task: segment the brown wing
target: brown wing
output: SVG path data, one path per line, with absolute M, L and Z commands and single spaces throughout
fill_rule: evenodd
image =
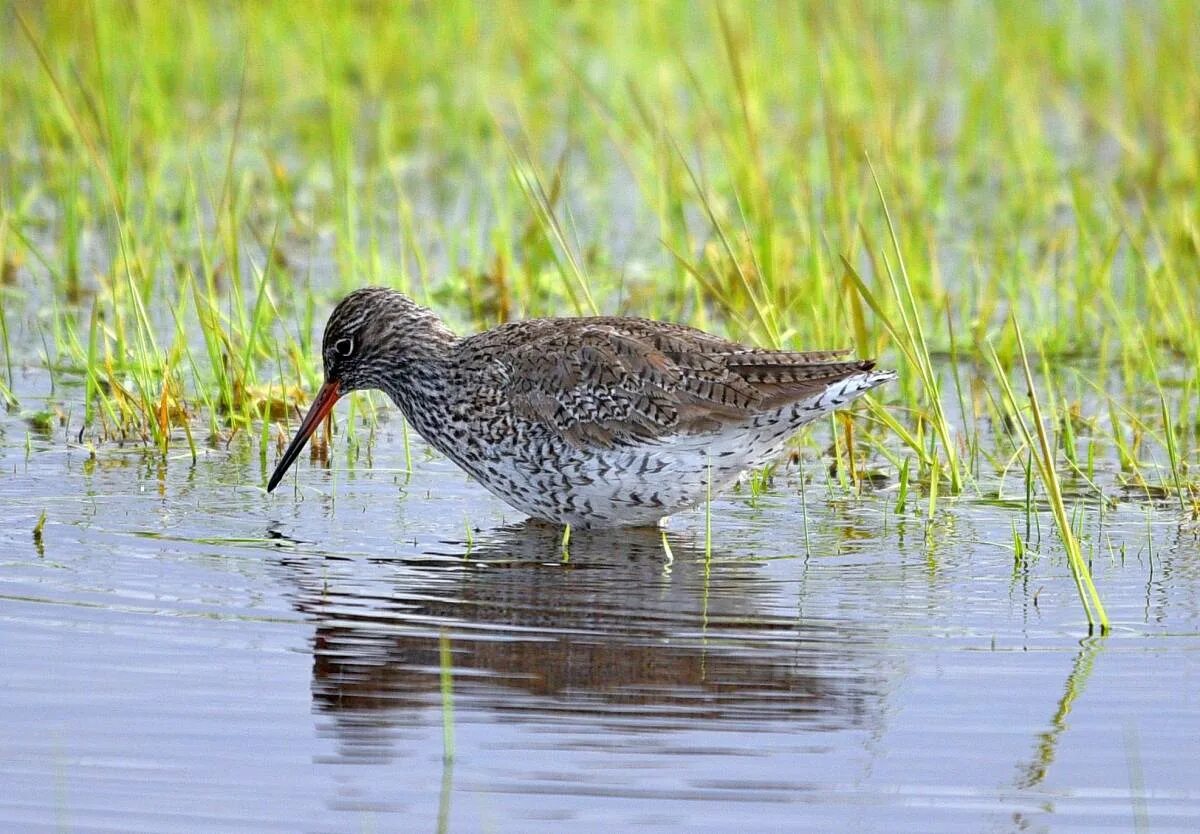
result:
M 873 367 L 871 362 L 840 359 L 846 351 L 786 352 L 752 349 L 688 328 L 645 320 L 596 318 L 525 322 L 521 340 L 508 340 L 503 355 L 495 356 L 505 368 L 505 394 L 517 415 L 549 425 L 574 445 L 609 447 L 660 438 L 670 434 L 704 432 L 819 392 L 832 383 Z

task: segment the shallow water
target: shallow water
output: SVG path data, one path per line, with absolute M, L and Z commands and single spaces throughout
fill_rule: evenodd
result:
M 1195 532 L 1169 508 L 1122 503 L 1105 515 L 1092 566 L 1115 627 L 1110 637 L 1088 637 L 1071 580 L 1043 517 L 1044 555 L 1014 567 L 1010 508 L 967 498 L 945 504 L 928 527 L 917 504 L 896 515 L 894 482 L 856 497 L 830 487 L 811 452 L 804 482 L 793 466 L 757 501 L 740 491 L 714 501 L 711 553 L 706 551 L 702 510 L 672 518 L 665 540 L 654 532 L 574 533 L 564 555 L 560 531 L 525 522 L 416 441 L 413 473 L 406 477 L 400 423 L 394 417 L 380 426 L 369 456 L 353 463 L 339 440 L 328 466 L 303 459 L 276 495 L 262 492 L 266 462 L 242 442 L 171 453 L 167 462 L 137 446 L 104 445 L 95 459 L 70 441 L 78 430 L 78 392 L 60 388 L 54 398 L 76 423 L 38 433 L 15 412 L 0 417 L 0 636 L 5 661 L 0 686 L 0 830 L 292 831 L 829 830 L 884 831 L 1193 831 L 1200 828 L 1197 739 L 1200 730 L 1200 570 Z M 446 763 L 440 649 L 443 634 L 451 656 L 453 763 Z M 36 371 L 16 379 L 24 408 L 40 408 L 48 381 Z M 43 510 L 47 518 L 40 542 L 31 532 Z

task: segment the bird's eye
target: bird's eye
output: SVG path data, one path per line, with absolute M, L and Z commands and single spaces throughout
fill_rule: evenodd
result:
M 350 338 L 341 338 L 334 343 L 333 348 L 335 353 L 342 357 L 348 357 L 352 355 L 355 348 L 354 341 Z

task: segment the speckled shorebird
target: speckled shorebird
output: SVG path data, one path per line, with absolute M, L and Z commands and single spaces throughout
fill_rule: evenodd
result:
M 874 361 L 847 359 L 847 351 L 789 352 L 747 347 L 686 326 L 638 318 L 614 317 L 544 318 L 510 323 L 460 339 L 433 312 L 391 289 L 365 287 L 340 301 L 326 324 L 322 349 L 325 381 L 268 483 L 273 491 L 339 396 L 355 389 L 381 389 L 398 405 L 407 421 L 427 441 L 505 502 L 529 515 L 552 522 L 591 527 L 647 525 L 699 503 L 746 470 L 772 461 L 796 429 L 896 377 L 893 371 L 873 371 Z

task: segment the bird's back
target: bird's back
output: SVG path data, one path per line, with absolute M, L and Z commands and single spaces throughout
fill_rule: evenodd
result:
M 750 348 L 686 326 L 635 318 L 593 317 L 536 319 L 512 323 L 460 340 L 449 355 L 463 398 L 457 411 L 470 423 L 444 451 L 500 497 L 534 516 L 580 525 L 645 524 L 695 504 L 746 469 L 769 463 L 795 429 L 894 377 L 889 373 L 872 372 L 873 361 L 846 359 L 847 351 L 792 352 Z

